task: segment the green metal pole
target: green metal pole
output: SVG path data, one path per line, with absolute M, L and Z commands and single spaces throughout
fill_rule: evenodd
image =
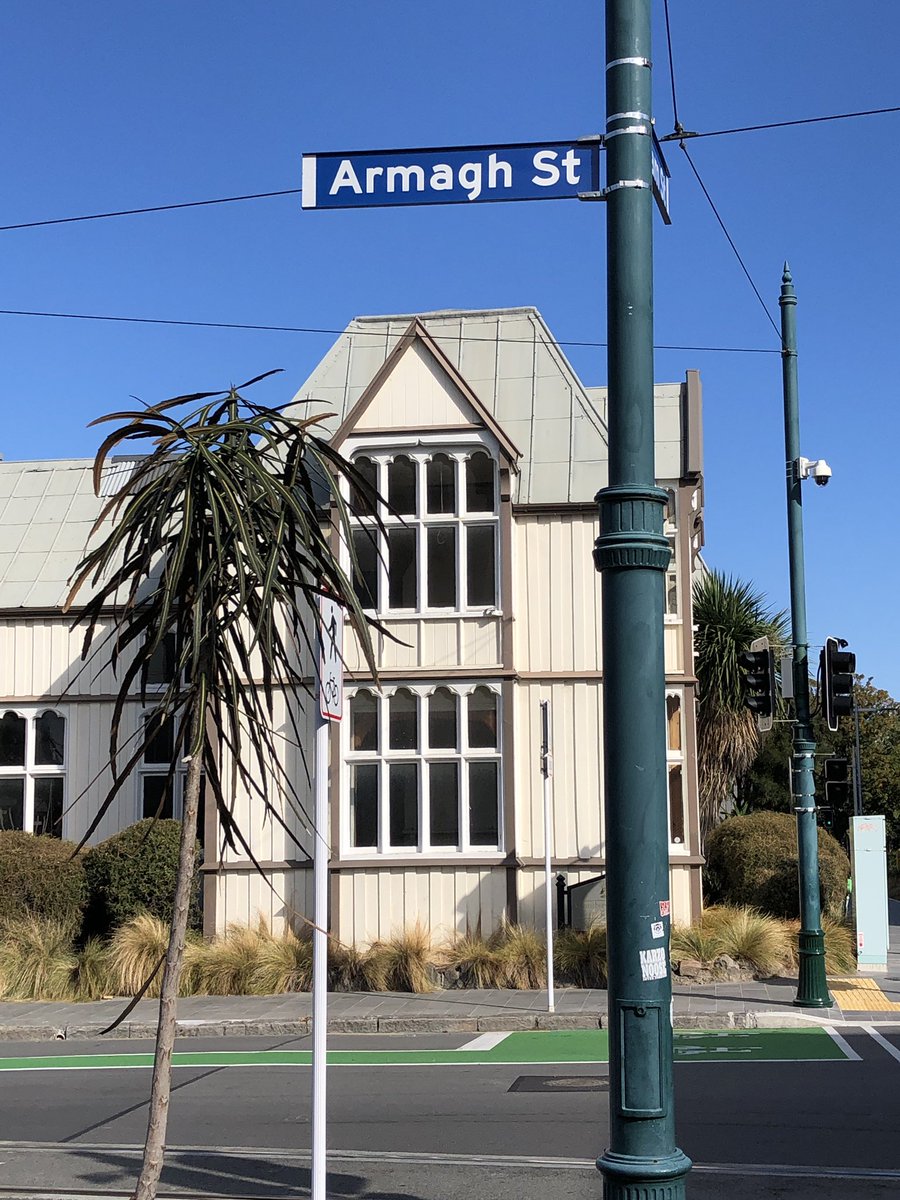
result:
M 665 728 L 664 575 L 670 552 L 662 531 L 666 493 L 655 486 L 653 368 L 650 0 L 606 0 L 606 164 L 609 421 L 609 483 L 597 495 L 600 525 L 594 557 L 602 576 L 602 632 L 604 688 L 604 740 L 610 1052 L 610 1144 L 596 1162 L 604 1177 L 605 1200 L 680 1200 L 691 1162 L 675 1145 L 673 1104 L 667 789 Z
M 821 926 L 820 893 L 814 771 L 816 746 L 810 721 L 809 682 L 801 480 L 798 465 L 800 449 L 796 324 L 796 296 L 789 267 L 785 262 L 779 303 L 781 310 L 784 417 L 787 487 L 787 505 L 793 652 L 793 677 L 796 720 L 793 728 L 792 787 L 797 818 L 800 915 L 798 988 L 794 1005 L 817 1008 L 831 1007 L 833 1001 L 828 991 L 825 970 L 824 933 Z

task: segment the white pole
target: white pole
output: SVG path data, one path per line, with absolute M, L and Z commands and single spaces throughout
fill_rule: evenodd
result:
M 551 812 L 552 796 L 552 754 L 550 720 L 550 701 L 541 701 L 542 732 L 542 756 L 545 864 L 545 902 L 547 962 L 548 1013 L 553 1013 L 555 1009 L 554 975 L 553 964 L 553 919 L 551 850 L 552 846 Z
M 312 1135 L 311 1200 L 326 1200 L 326 1079 L 327 977 L 328 867 L 328 785 L 329 721 L 317 713 L 315 756 L 314 841 L 313 863 L 314 899 L 312 1023 L 313 1042 L 312 1051 Z

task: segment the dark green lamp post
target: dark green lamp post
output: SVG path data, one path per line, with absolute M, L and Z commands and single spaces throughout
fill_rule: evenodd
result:
M 801 485 L 816 465 L 800 457 L 796 321 L 797 300 L 789 267 L 785 262 L 779 301 L 781 315 L 788 538 L 790 577 L 795 713 L 792 753 L 792 791 L 797 819 L 800 914 L 798 988 L 794 1003 L 801 1007 L 824 1008 L 833 1005 L 826 983 L 824 937 L 821 914 L 814 771 L 816 746 L 810 722 L 808 644 L 806 614 L 802 500 Z M 817 481 L 830 477 L 830 469 L 827 475 L 814 474 Z
M 671 981 L 669 963 L 669 846 L 665 736 L 664 577 L 670 551 L 662 530 L 666 493 L 655 486 L 652 273 L 650 0 L 606 0 L 606 153 L 609 481 L 597 496 L 600 524 L 594 559 L 603 576 L 604 745 L 610 1057 L 610 1145 L 598 1160 L 607 1200 L 680 1200 L 691 1161 L 675 1146 L 672 1076 Z

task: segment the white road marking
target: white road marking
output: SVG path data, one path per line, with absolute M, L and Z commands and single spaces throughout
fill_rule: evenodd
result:
M 890 1055 L 900 1063 L 900 1050 L 891 1043 L 871 1025 L 864 1025 L 863 1027 L 870 1036 Z
M 471 1041 L 457 1048 L 461 1051 L 481 1051 L 490 1050 L 504 1041 L 509 1036 L 509 1032 L 488 1032 L 480 1035 Z
M 823 1028 L 842 1051 L 850 1061 L 862 1061 L 861 1056 L 852 1048 L 844 1037 L 832 1026 L 825 1025 Z

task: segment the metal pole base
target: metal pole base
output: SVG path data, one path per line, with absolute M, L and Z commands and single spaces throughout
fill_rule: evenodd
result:
M 793 1002 L 794 1006 L 817 1008 L 827 1008 L 833 1006 L 834 1001 L 827 988 L 825 964 L 824 931 L 820 930 L 800 930 L 799 935 L 799 963 L 797 995 Z
M 603 1200 L 683 1200 L 686 1195 L 685 1178 L 692 1166 L 691 1160 L 680 1150 L 676 1148 L 673 1154 L 664 1158 L 644 1157 L 619 1154 L 608 1150 L 595 1163 L 604 1176 Z

